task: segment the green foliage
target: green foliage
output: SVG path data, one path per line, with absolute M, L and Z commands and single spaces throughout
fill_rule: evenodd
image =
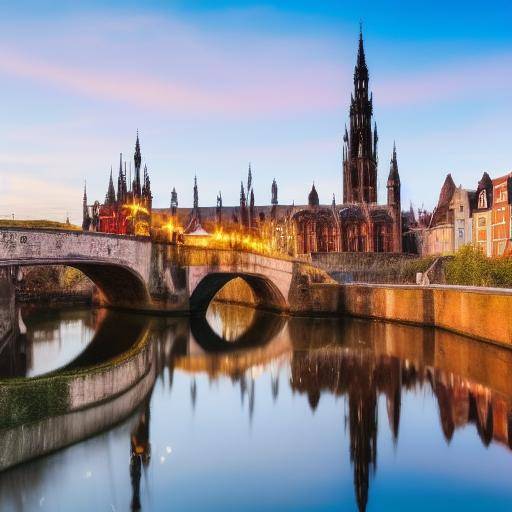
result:
M 81 227 L 72 224 L 68 224 L 60 222 L 45 220 L 18 220 L 0 219 L 0 227 L 15 228 L 28 228 L 51 229 L 63 229 L 76 231 L 77 230 L 81 230 Z
M 489 258 L 478 248 L 472 245 L 467 245 L 462 247 L 446 265 L 446 276 L 448 284 L 474 286 L 482 286 L 512 288 L 512 258 L 507 256 L 496 258 Z
M 416 282 L 416 275 L 418 272 L 425 273 L 433 263 L 437 257 L 431 256 L 426 257 L 418 258 L 412 258 L 404 263 L 399 270 L 399 277 L 397 278 L 397 282 L 414 283 Z
M 44 379 L 24 380 L 18 383 L 0 383 L 0 409 L 2 413 L 0 416 L 0 429 L 12 428 L 17 425 L 36 421 L 48 416 L 53 416 L 66 412 L 68 401 L 68 395 L 67 382 L 62 379 L 55 378 L 53 379 Z

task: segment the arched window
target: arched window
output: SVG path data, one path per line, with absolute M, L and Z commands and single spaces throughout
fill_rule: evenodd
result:
M 486 209 L 487 207 L 487 194 L 485 189 L 479 193 L 478 200 L 478 208 L 481 209 Z

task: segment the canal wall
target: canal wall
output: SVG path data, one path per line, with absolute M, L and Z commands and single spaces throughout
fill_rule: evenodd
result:
M 485 341 L 512 347 L 512 290 L 493 288 L 435 285 L 426 286 L 352 283 L 348 284 L 317 283 L 308 281 L 306 277 L 294 289 L 292 314 L 307 316 L 351 316 L 401 322 L 415 325 L 437 327 Z M 220 299 L 225 302 L 232 302 L 249 306 L 253 305 L 244 287 L 234 284 L 223 289 Z
M 155 380 L 155 369 L 154 364 L 148 373 L 137 383 L 122 394 L 113 399 L 88 408 L 46 418 L 41 420 L 0 431 L 0 472 L 21 463 L 55 451 L 107 430 L 130 416 L 140 405 L 148 395 L 151 390 Z
M 337 313 L 353 316 L 403 322 L 419 325 L 439 327 L 485 341 L 504 345 L 512 348 L 512 290 L 472 287 L 434 285 L 430 286 L 348 284 L 339 286 L 337 291 L 324 287 L 322 294 L 326 307 L 332 312 L 333 305 L 337 301 Z M 337 300 L 333 298 L 337 294 Z
M 125 392 L 137 383 L 150 371 L 153 361 L 153 345 L 150 341 L 149 327 L 136 344 L 128 351 L 115 358 L 100 365 L 82 369 L 29 379 L 25 378 L 12 379 L 0 381 L 0 438 L 3 434 L 3 431 L 20 425 L 35 422 L 47 417 L 60 415 L 84 409 L 111 399 Z

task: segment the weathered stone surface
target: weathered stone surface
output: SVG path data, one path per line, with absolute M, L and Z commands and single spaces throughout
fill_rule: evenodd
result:
M 325 272 L 302 262 L 244 252 L 153 243 L 147 238 L 121 236 L 100 233 L 46 230 L 0 228 L 0 266 L 13 266 L 55 264 L 72 266 L 84 272 L 100 288 L 102 301 L 108 305 L 143 310 L 160 310 L 178 312 L 200 311 L 205 309 L 212 298 L 229 281 L 236 278 L 243 278 L 252 289 L 259 307 L 282 311 L 307 310 L 303 300 L 310 300 L 296 291 L 295 286 L 301 286 L 301 275 L 309 283 L 327 282 L 332 281 Z
M 339 313 L 348 315 L 384 319 L 443 328 L 479 339 L 512 347 L 512 290 L 455 286 L 444 286 L 436 285 L 428 286 L 346 284 L 339 287 Z
M 109 401 L 104 401 L 84 410 L 74 411 L 61 415 L 49 417 L 34 423 L 22 425 L 8 430 L 0 431 L 0 472 L 17 464 L 54 451 L 84 439 L 107 429 L 120 422 L 136 409 L 151 390 L 155 379 L 155 370 L 154 365 L 139 382 L 122 394 Z

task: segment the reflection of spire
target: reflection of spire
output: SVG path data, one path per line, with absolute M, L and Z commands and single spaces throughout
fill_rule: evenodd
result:
M 279 392 L 279 374 L 278 372 L 276 373 L 271 375 L 271 391 L 274 403 L 277 400 Z
M 197 386 L 195 378 L 194 378 L 191 383 L 190 388 L 190 392 L 192 408 L 194 411 L 195 409 L 197 397 Z
M 308 393 L 308 401 L 312 411 L 314 412 L 316 409 L 318 405 L 320 398 L 320 392 L 317 388 L 313 390 L 309 390 Z
M 249 389 L 249 401 L 248 405 L 249 411 L 249 418 L 252 424 L 252 419 L 254 414 L 255 398 L 255 382 L 253 377 L 251 377 Z
M 137 511 L 141 510 L 140 495 L 140 483 L 142 464 L 146 467 L 149 463 L 150 459 L 149 425 L 150 421 L 150 396 L 145 401 L 145 406 L 139 417 L 139 420 L 131 434 L 130 478 L 131 478 L 132 492 L 131 511 Z
M 375 388 L 370 384 L 366 386 L 357 383 L 349 392 L 350 455 L 354 468 L 354 484 L 359 511 L 366 510 L 371 467 L 374 471 L 376 467 L 377 415 L 377 404 Z

